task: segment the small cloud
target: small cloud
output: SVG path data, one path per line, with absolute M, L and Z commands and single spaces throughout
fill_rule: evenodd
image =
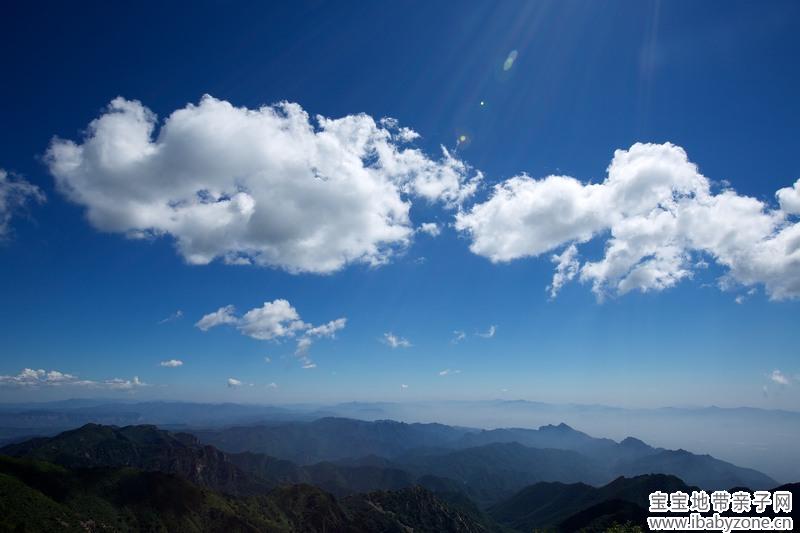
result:
M 390 332 L 384 333 L 382 341 L 393 349 L 398 348 L 408 348 L 413 345 L 407 339 L 397 336 Z
M 136 388 L 149 386 L 140 380 L 138 376 L 134 376 L 132 380 L 128 380 L 117 378 L 106 380 L 101 383 L 101 387 L 117 390 L 132 390 Z
M 426 263 L 427 261 L 426 257 L 422 256 L 420 256 L 413 260 L 414 264 L 421 265 Z
M 235 316 L 235 307 L 232 305 L 228 305 L 218 309 L 218 310 L 203 316 L 199 321 L 195 323 L 195 326 L 202 331 L 206 331 L 214 327 L 225 324 L 236 324 L 239 322 L 239 318 Z
M 400 386 L 401 390 L 405 390 L 409 388 L 409 385 L 405 384 L 401 384 Z
M 160 325 L 176 321 L 182 318 L 183 316 L 183 311 L 179 309 L 170 315 L 163 319 L 158 322 L 159 326 Z
M 462 341 L 466 338 L 466 335 L 464 331 L 459 330 L 455 330 L 453 333 L 454 337 L 450 340 L 452 344 L 456 344 Z
M 495 336 L 497 328 L 496 325 L 491 325 L 486 332 L 483 333 L 479 332 L 475 334 L 478 336 L 484 338 L 491 338 Z
M 234 378 L 228 378 L 227 381 L 227 386 L 230 388 L 237 388 L 242 386 L 243 385 L 242 381 L 239 380 Z
M 266 388 L 273 389 L 279 388 L 278 387 L 278 386 L 275 382 L 271 382 L 266 385 Z
M 739 295 L 734 298 L 735 303 L 740 305 L 743 304 L 746 299 L 747 298 L 743 295 Z
M 171 360 L 161 361 L 159 366 L 164 367 L 173 368 L 182 366 L 184 364 L 183 361 L 175 359 L 169 359 Z
M 24 210 L 30 203 L 41 203 L 45 202 L 45 196 L 41 189 L 27 181 L 0 169 L 0 241 L 5 240 L 10 235 L 12 217 L 19 212 Z
M 787 386 L 791 384 L 791 379 L 780 371 L 781 370 L 776 369 L 771 373 L 769 377 L 771 381 L 775 383 L 780 385 Z
M 307 360 L 302 363 L 302 368 L 305 369 L 313 369 L 317 367 L 317 364 L 312 361 L 308 360 Z
M 438 374 L 441 376 L 445 376 L 449 375 L 460 374 L 462 370 L 456 369 L 448 369 L 450 368 L 442 370 Z
M 442 229 L 435 223 L 431 222 L 427 222 L 420 225 L 418 229 L 419 232 L 425 233 L 433 237 L 440 235 Z
M 550 299 L 555 299 L 562 287 L 571 280 L 578 274 L 580 267 L 580 262 L 577 258 L 579 253 L 575 244 L 572 244 L 560 254 L 553 255 L 551 259 L 557 266 L 551 283 L 546 289 L 549 293 Z
M 135 376 L 131 379 L 112 378 L 98 381 L 81 379 L 75 375 L 54 370 L 47 371 L 43 369 L 36 369 L 24 368 L 18 375 L 0 375 L 0 386 L 7 386 L 25 388 L 58 387 L 65 386 L 115 390 L 131 390 L 148 385 Z
M 271 363 L 272 361 L 272 360 L 269 356 L 265 356 L 264 359 L 265 363 Z
M 295 308 L 286 299 L 277 299 L 273 301 L 267 301 L 260 307 L 252 309 L 243 315 L 238 316 L 233 305 L 226 306 L 204 316 L 194 325 L 203 331 L 222 325 L 231 325 L 238 329 L 242 334 L 258 340 L 279 342 L 285 339 L 291 338 L 296 339 L 297 344 L 294 355 L 303 360 L 307 360 L 307 354 L 315 340 L 322 338 L 334 339 L 336 332 L 346 327 L 347 319 L 342 317 L 317 326 L 304 322 Z

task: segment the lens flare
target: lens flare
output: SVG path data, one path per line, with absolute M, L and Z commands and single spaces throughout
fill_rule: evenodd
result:
M 517 50 L 512 50 L 508 55 L 506 59 L 503 64 L 503 71 L 507 71 L 511 69 L 518 55 Z

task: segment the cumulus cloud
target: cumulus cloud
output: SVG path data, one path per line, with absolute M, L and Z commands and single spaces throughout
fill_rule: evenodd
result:
M 183 365 L 183 361 L 175 359 L 169 359 L 171 360 L 160 361 L 160 366 L 164 367 L 173 368 L 179 367 Z
M 462 370 L 455 369 L 451 369 L 447 368 L 439 372 L 439 376 L 445 376 L 455 374 L 460 374 Z
M 260 307 L 252 309 L 241 316 L 237 315 L 235 307 L 231 305 L 222 307 L 217 310 L 202 317 L 195 325 L 199 329 L 206 331 L 211 328 L 221 325 L 234 325 L 242 334 L 258 340 L 277 341 L 287 338 L 297 338 L 297 343 L 295 353 L 301 360 L 304 368 L 312 368 L 317 366 L 306 357 L 309 349 L 316 339 L 325 338 L 334 339 L 336 333 L 344 328 L 347 322 L 347 318 L 339 318 L 317 326 L 304 322 L 295 308 L 286 299 L 277 299 L 270 302 L 266 302 Z M 270 358 L 266 357 L 265 362 L 271 362 Z
M 365 113 L 336 119 L 310 115 L 297 104 L 284 102 L 255 109 L 239 107 L 207 95 L 198 103 L 176 110 L 160 124 L 155 115 L 140 102 L 117 97 L 99 117 L 90 123 L 82 140 L 53 139 L 45 158 L 60 191 L 85 209 L 90 224 L 102 231 L 122 233 L 134 238 L 168 235 L 174 237 L 178 251 L 190 264 L 205 264 L 218 258 L 233 264 L 250 263 L 298 272 L 331 273 L 350 263 L 383 264 L 409 243 L 415 231 L 408 215 L 413 201 L 436 202 L 455 209 L 474 193 L 482 176 L 444 149 L 437 160 L 406 144 L 418 136 L 390 119 L 377 122 Z
M 636 144 L 627 150 L 617 150 L 607 171 L 607 176 L 601 183 L 583 183 L 569 176 L 553 176 L 537 179 L 524 175 L 513 177 L 496 185 L 489 199 L 457 214 L 455 227 L 470 237 L 472 252 L 495 262 L 506 262 L 562 249 L 553 257 L 557 269 L 549 289 L 553 297 L 565 283 L 576 277 L 591 286 L 598 298 L 636 291 L 661 291 L 691 277 L 704 256 L 725 269 L 722 287 L 763 285 L 768 296 L 775 300 L 800 297 L 800 224 L 796 221 L 799 184 L 777 191 L 779 209 L 757 199 L 741 195 L 730 189 L 714 192 L 709 179 L 702 175 L 681 147 L 670 144 Z M 604 240 L 604 254 L 599 260 L 578 261 L 578 247 L 592 240 Z
M 771 381 L 777 384 L 782 385 L 789 385 L 791 382 L 790 378 L 780 371 L 781 370 L 776 369 L 771 373 L 769 377 Z
M 32 388 L 66 386 L 116 390 L 130 390 L 148 385 L 135 376 L 132 380 L 116 378 L 98 381 L 81 379 L 75 375 L 54 370 L 47 371 L 43 369 L 36 369 L 24 368 L 18 375 L 0 375 L 0 386 L 6 386 Z
M 496 325 L 490 325 L 486 332 L 479 332 L 475 334 L 478 336 L 484 338 L 492 338 L 495 336 L 497 329 Z
M 271 302 L 265 302 L 261 307 L 252 309 L 245 313 L 237 322 L 237 327 L 243 334 L 259 340 L 272 340 L 277 338 L 293 336 L 298 331 L 309 327 L 303 322 L 295 308 L 286 299 L 277 299 Z
M 798 179 L 792 187 L 783 188 L 777 191 L 776 196 L 782 211 L 787 214 L 800 215 L 800 179 Z
M 383 334 L 382 342 L 387 345 L 393 349 L 398 348 L 408 348 L 412 346 L 411 342 L 404 338 L 397 336 L 390 332 L 388 332 Z
M 228 378 L 227 381 L 227 386 L 230 388 L 237 388 L 242 386 L 243 382 L 237 379 L 233 378 Z
M 8 235 L 10 231 L 10 225 L 12 216 L 31 203 L 40 203 L 45 200 L 45 196 L 41 190 L 36 186 L 23 179 L 11 176 L 7 171 L 0 169 L 0 240 L 5 239 Z
M 427 222 L 421 224 L 418 229 L 418 231 L 425 233 L 433 237 L 440 235 L 441 231 L 440 227 L 435 223 L 431 222 Z
M 401 384 L 400 386 L 401 390 L 405 390 L 409 388 L 409 385 L 405 384 Z
M 274 389 L 278 388 L 278 386 L 275 382 L 271 382 L 267 384 L 266 383 L 266 388 L 270 389 Z

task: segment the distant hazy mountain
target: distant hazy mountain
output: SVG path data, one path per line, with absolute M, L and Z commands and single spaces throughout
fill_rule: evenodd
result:
M 589 459 L 573 451 L 545 448 L 530 448 L 515 442 L 490 444 L 441 453 L 424 452 L 417 454 L 412 452 L 399 457 L 396 461 L 412 471 L 456 480 L 462 483 L 471 497 L 481 504 L 487 504 L 509 495 L 526 485 L 545 480 L 551 481 L 600 483 L 606 480 L 601 469 Z
M 630 476 L 651 473 L 662 473 L 675 475 L 689 483 L 706 489 L 727 488 L 741 486 L 757 489 L 766 489 L 776 486 L 777 482 L 764 474 L 753 469 L 743 468 L 714 458 L 708 455 L 696 455 L 684 450 L 660 450 L 653 454 L 621 460 L 616 464 L 615 470 L 618 474 Z
M 262 426 L 237 426 L 219 430 L 193 431 L 201 440 L 229 452 L 258 452 L 303 464 L 373 455 L 391 457 L 412 449 L 428 447 L 454 447 L 456 442 L 471 430 L 438 424 L 409 424 L 387 420 L 371 422 L 339 418 L 324 418 L 309 422 L 295 422 Z
M 75 399 L 66 401 L 15 404 L 0 404 L 0 444 L 22 440 L 35 436 L 48 436 L 92 422 L 110 425 L 152 424 L 175 430 L 219 428 L 234 425 L 271 425 L 297 421 L 310 421 L 325 417 L 351 418 L 369 421 L 388 419 L 412 423 L 439 422 L 454 426 L 462 425 L 478 428 L 516 427 L 531 428 L 564 422 L 589 434 L 619 440 L 634 435 L 654 446 L 666 449 L 684 449 L 699 454 L 708 454 L 734 464 L 747 465 L 785 483 L 800 478 L 800 412 L 794 411 L 748 408 L 692 407 L 644 408 L 632 409 L 600 405 L 558 404 L 519 400 L 405 402 L 353 402 L 329 405 L 313 404 L 275 406 L 234 404 L 209 404 L 167 401 L 138 402 L 107 399 Z M 491 442 L 524 442 L 517 438 L 502 440 L 495 434 Z M 301 462 L 315 462 L 322 459 L 318 456 L 309 460 L 292 458 Z M 469 447 L 482 444 L 475 440 Z M 536 448 L 545 445 L 528 443 Z
M 436 424 L 408 424 L 382 420 L 373 422 L 336 418 L 326 418 L 311 422 L 296 422 L 266 426 L 240 426 L 218 430 L 195 432 L 201 440 L 229 452 L 253 451 L 303 464 L 334 460 L 349 465 L 389 467 L 459 480 L 469 487 L 481 490 L 480 500 L 492 500 L 536 481 L 586 482 L 593 484 L 603 484 L 621 475 L 631 476 L 654 473 L 679 475 L 689 483 L 711 489 L 740 485 L 760 489 L 778 485 L 776 481 L 757 471 L 737 466 L 706 455 L 697 455 L 681 450 L 675 452 L 652 447 L 634 438 L 628 438 L 619 443 L 609 439 L 593 438 L 564 424 L 543 426 L 537 430 L 517 428 L 479 431 Z M 360 457 L 371 457 L 370 463 L 352 460 Z
M 619 478 L 602 487 L 596 488 L 585 484 L 539 483 L 528 487 L 506 500 L 488 508 L 488 514 L 501 524 L 518 530 L 529 531 L 536 529 L 557 529 L 563 531 L 577 531 L 561 524 L 572 522 L 573 526 L 585 527 L 599 516 L 616 515 L 610 522 L 624 523 L 648 508 L 648 494 L 656 490 L 667 492 L 692 490 L 682 481 L 674 476 L 656 475 L 646 475 L 633 478 Z M 629 505 L 618 503 L 626 501 Z
M 593 438 L 562 423 L 557 426 L 547 425 L 536 430 L 519 428 L 490 430 L 470 433 L 463 436 L 458 444 L 468 446 L 492 442 L 517 442 L 530 447 L 572 450 L 596 462 L 597 468 L 602 468 L 607 478 L 655 473 L 670 474 L 677 476 L 691 484 L 706 488 L 745 486 L 761 489 L 776 486 L 776 481 L 756 470 L 740 467 L 714 458 L 709 455 L 698 455 L 682 450 L 673 451 L 654 448 L 637 439 L 629 437 L 618 443 L 610 439 Z M 582 481 L 591 481 L 587 475 Z

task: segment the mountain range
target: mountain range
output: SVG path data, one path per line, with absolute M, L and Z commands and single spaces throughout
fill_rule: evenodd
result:
M 0 404 L 0 445 L 39 436 L 50 436 L 91 422 L 119 426 L 149 424 L 176 431 L 194 431 L 229 428 L 233 426 L 265 426 L 295 422 L 308 422 L 329 417 L 354 419 L 368 422 L 388 419 L 407 422 L 437 422 L 479 433 L 482 427 L 494 432 L 489 440 L 499 439 L 504 427 L 535 428 L 563 422 L 593 435 L 608 437 L 619 443 L 632 434 L 657 448 L 686 450 L 696 454 L 709 454 L 730 463 L 752 467 L 784 483 L 800 479 L 800 449 L 794 444 L 800 440 L 800 412 L 746 408 L 696 407 L 641 408 L 633 409 L 599 405 L 559 404 L 518 400 L 395 402 L 353 402 L 334 404 L 259 405 L 226 403 L 218 404 L 166 401 L 144 401 L 99 398 L 8 404 Z M 315 462 L 319 457 L 294 457 L 295 462 Z
M 654 448 L 632 437 L 618 442 L 593 438 L 564 424 L 544 426 L 536 430 L 510 429 L 485 431 L 435 424 L 409 424 L 386 420 L 371 422 L 337 418 L 327 418 L 306 422 L 290 422 L 197 431 L 193 434 L 163 430 L 153 425 L 115 426 L 91 424 L 50 437 L 37 437 L 0 448 L 0 488 L 7 525 L 48 526 L 49 530 L 108 528 L 121 531 L 141 529 L 263 531 L 461 531 L 524 531 L 545 527 L 561 531 L 604 530 L 615 523 L 643 524 L 649 491 L 689 490 L 692 486 L 714 489 L 735 487 L 772 488 L 778 484 L 763 474 L 703 455 Z
M 256 426 L 242 426 L 194 432 L 201 441 L 232 453 L 250 451 L 302 464 L 332 461 L 348 465 L 366 465 L 354 459 L 369 457 L 375 467 L 375 457 L 383 458 L 382 467 L 453 478 L 469 487 L 479 487 L 482 492 L 493 492 L 485 501 L 501 498 L 527 484 L 543 481 L 606 483 L 621 475 L 630 476 L 654 473 L 674 474 L 690 484 L 702 487 L 737 486 L 765 488 L 777 485 L 776 481 L 761 472 L 731 464 L 706 455 L 693 454 L 684 450 L 667 450 L 652 447 L 634 438 L 627 438 L 618 443 L 612 440 L 594 438 L 564 424 L 543 426 L 538 429 L 513 429 L 479 430 L 435 424 L 410 424 L 387 420 L 370 422 L 336 418 L 325 418 L 310 422 L 290 422 Z

